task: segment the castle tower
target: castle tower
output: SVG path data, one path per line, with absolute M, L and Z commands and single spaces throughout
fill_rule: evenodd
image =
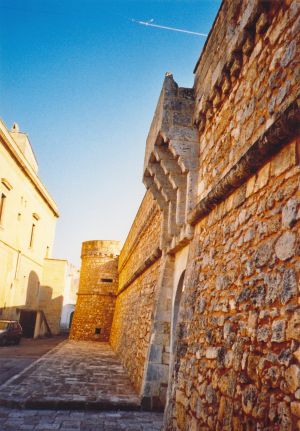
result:
M 120 250 L 120 245 L 119 241 L 105 240 L 97 240 L 93 241 L 87 241 L 82 244 L 82 248 L 81 257 L 82 261 L 78 294 L 70 336 L 71 339 L 82 340 L 89 340 L 108 341 L 109 339 L 115 304 L 118 282 L 118 257 Z

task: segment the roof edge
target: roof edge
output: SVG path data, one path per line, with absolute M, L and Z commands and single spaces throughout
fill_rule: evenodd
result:
M 40 179 L 34 171 L 30 164 L 17 145 L 3 121 L 0 118 L 0 137 L 2 137 L 4 145 L 12 155 L 15 160 L 33 184 L 41 196 L 47 204 L 57 218 L 59 217 L 58 207 L 46 188 Z

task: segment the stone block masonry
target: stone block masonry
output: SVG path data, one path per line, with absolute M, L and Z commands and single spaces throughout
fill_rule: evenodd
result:
M 165 415 L 164 430 L 293 430 L 300 429 L 299 412 L 299 313 L 299 207 L 300 201 L 299 176 L 299 54 L 299 1 L 270 2 L 242 1 L 231 2 L 224 0 L 195 71 L 195 105 L 194 120 L 199 130 L 199 166 L 197 200 L 187 219 L 195 228 L 194 238 L 191 242 L 176 338 L 176 349 L 169 388 L 168 405 Z
M 118 282 L 118 257 L 120 246 L 118 241 L 104 241 L 88 241 L 83 243 L 82 248 L 82 262 L 78 295 L 70 336 L 71 339 L 84 340 L 107 341 L 109 340 L 115 305 Z
M 160 209 L 148 191 L 143 200 L 126 241 L 122 249 L 119 259 L 119 287 L 110 340 L 112 346 L 118 354 L 130 377 L 137 391 L 142 394 L 142 387 L 147 360 L 151 334 L 153 314 L 155 307 L 155 299 L 157 295 L 157 281 L 159 273 L 161 252 L 159 248 L 161 217 Z
M 177 346 L 176 363 L 173 378 L 174 385 L 169 407 L 172 411 L 166 430 L 213 429 L 217 430 L 264 429 L 292 430 L 297 429 L 298 414 L 296 409 L 299 403 L 297 392 L 300 383 L 298 348 L 300 339 L 298 298 L 299 294 L 299 239 L 300 215 L 299 166 L 296 162 L 296 146 L 300 142 L 292 141 L 275 157 L 246 182 L 242 197 L 239 189 L 197 225 L 194 239 L 192 243 L 186 283 L 187 290 L 182 302 L 181 331 Z M 287 156 L 290 162 L 285 165 L 281 162 Z M 277 166 L 281 166 L 281 174 L 277 175 Z

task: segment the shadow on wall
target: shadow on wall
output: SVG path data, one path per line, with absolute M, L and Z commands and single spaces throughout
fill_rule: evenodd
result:
M 0 319 L 20 320 L 19 321 L 23 329 L 23 336 L 30 338 L 44 336 L 49 336 L 59 333 L 60 316 L 61 316 L 63 301 L 63 296 L 61 295 L 55 298 L 52 298 L 53 290 L 50 286 L 44 286 L 40 284 L 39 277 L 35 271 L 31 271 L 29 275 L 27 284 L 25 304 L 19 303 L 12 306 L 0 309 Z

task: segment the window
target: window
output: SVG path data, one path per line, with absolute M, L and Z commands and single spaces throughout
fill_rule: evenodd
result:
M 113 279 L 109 278 L 101 278 L 101 282 L 106 283 L 112 283 L 113 281 Z
M 0 205 L 0 224 L 3 224 L 3 220 L 5 204 L 6 197 L 2 192 L 1 196 Z
M 31 248 L 33 247 L 35 232 L 36 225 L 34 224 L 32 224 L 31 234 L 30 238 L 30 242 L 29 247 Z

